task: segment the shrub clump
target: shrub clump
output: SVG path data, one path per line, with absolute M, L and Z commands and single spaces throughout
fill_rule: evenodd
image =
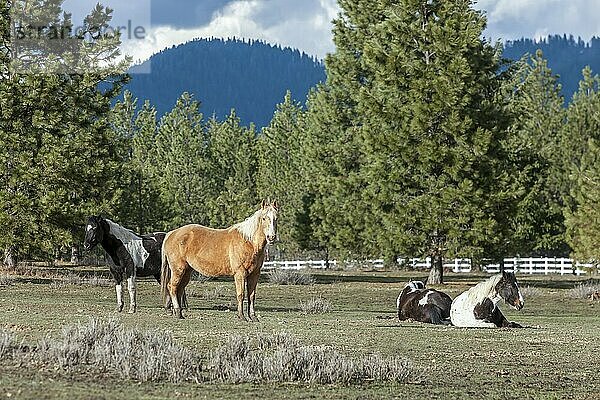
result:
M 532 286 L 526 286 L 520 288 L 520 291 L 524 298 L 540 297 L 541 293 L 542 293 L 540 289 L 536 287 Z
M 14 335 L 10 332 L 4 330 L 0 330 L 0 360 L 7 358 L 12 357 L 18 349 L 19 350 L 20 346 L 16 345 Z
M 189 350 L 178 346 L 167 332 L 159 330 L 150 330 L 126 329 L 116 320 L 101 321 L 93 318 L 87 324 L 74 325 L 63 328 L 60 338 L 47 337 L 41 340 L 33 355 L 36 360 L 46 365 L 51 364 L 70 372 L 82 368 L 90 368 L 100 373 L 108 371 L 115 372 L 121 377 L 142 381 L 159 381 L 166 380 L 171 382 L 190 381 L 199 381 L 201 377 L 201 359 Z
M 292 382 L 297 381 L 324 384 L 347 384 L 365 381 L 383 381 L 406 382 L 412 368 L 407 360 L 397 357 L 386 357 L 376 354 L 360 358 L 349 358 L 328 346 L 305 346 L 292 336 L 284 332 L 272 335 L 259 335 L 253 338 L 237 335 L 229 337 L 227 341 L 210 354 L 207 364 L 209 379 L 227 383 L 264 382 Z
M 280 285 L 310 285 L 315 283 L 315 278 L 309 273 L 304 271 L 300 271 L 287 269 L 272 269 L 268 274 L 268 278 L 270 283 Z
M 569 290 L 569 296 L 573 298 L 580 299 L 588 299 L 593 298 L 594 294 L 600 292 L 600 283 L 586 282 L 588 283 L 582 283 Z
M 301 301 L 299 306 L 302 313 L 305 314 L 320 314 L 330 312 L 332 308 L 332 305 L 330 301 L 319 296 L 320 297 L 312 298 L 306 301 Z

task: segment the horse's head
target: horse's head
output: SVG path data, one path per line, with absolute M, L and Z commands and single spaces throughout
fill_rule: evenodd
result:
M 269 245 L 275 242 L 277 235 L 277 218 L 278 206 L 277 201 L 270 202 L 269 200 L 263 200 L 261 208 L 260 220 L 261 228 Z
M 522 309 L 524 305 L 524 300 L 522 295 L 520 292 L 514 273 L 510 272 L 503 272 L 500 281 L 497 283 L 495 288 L 498 295 L 508 304 L 518 310 Z
M 410 291 L 411 292 L 425 288 L 425 284 L 421 281 L 414 281 L 410 280 L 406 285 L 405 288 L 408 288 Z
M 87 221 L 86 228 L 86 232 L 84 242 L 84 250 L 90 250 L 104 239 L 104 231 L 101 225 L 102 218 L 99 216 L 90 216 Z

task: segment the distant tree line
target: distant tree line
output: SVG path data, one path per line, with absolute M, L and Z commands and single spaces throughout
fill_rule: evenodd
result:
M 481 39 L 486 18 L 466 0 L 452 2 L 411 0 L 384 3 L 359 0 L 340 0 L 342 12 L 334 24 L 336 51 L 325 59 L 327 81 L 312 90 L 305 103 L 296 102 L 288 91 L 267 126 L 260 130 L 242 124 L 234 110 L 225 118 L 204 117 L 200 103 L 185 91 L 171 110 L 159 117 L 155 106 L 128 93 L 110 109 L 106 106 L 115 93 L 79 92 L 62 105 L 54 91 L 70 88 L 64 81 L 48 88 L 47 77 L 32 77 L 31 88 L 4 77 L 0 84 L 2 107 L 0 155 L 4 168 L 0 184 L 0 244 L 20 256 L 47 254 L 62 243 L 77 243 L 82 238 L 84 217 L 88 213 L 102 213 L 139 232 L 171 229 L 190 222 L 223 228 L 250 215 L 263 197 L 277 198 L 281 206 L 277 250 L 282 257 L 315 256 L 356 260 L 383 257 L 389 267 L 403 257 L 432 257 L 431 282 L 443 282 L 443 258 L 469 257 L 478 265 L 510 255 L 571 255 L 581 260 L 599 261 L 600 109 L 599 76 L 584 68 L 578 90 L 567 107 L 557 80 L 540 50 L 510 64 L 503 59 L 501 48 Z M 31 100 L 32 93 L 47 97 L 45 104 L 56 104 L 56 115 Z

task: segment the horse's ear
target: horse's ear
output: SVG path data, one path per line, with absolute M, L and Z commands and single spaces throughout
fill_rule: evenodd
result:
M 263 199 L 261 206 L 262 209 L 264 209 L 268 203 L 266 199 Z
M 274 200 L 272 204 L 272 207 L 276 209 L 277 211 L 279 207 L 277 200 Z

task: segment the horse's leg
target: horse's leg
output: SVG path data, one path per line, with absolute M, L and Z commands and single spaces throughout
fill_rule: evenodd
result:
M 180 281 L 177 293 L 177 297 L 180 308 L 181 309 L 185 308 L 186 306 L 185 292 L 185 288 L 190 281 L 191 279 L 192 272 L 192 268 L 188 268 L 185 272 Z
M 181 309 L 178 296 L 179 289 L 182 279 L 186 272 L 187 264 L 184 260 L 183 264 L 179 263 L 170 263 L 171 273 L 171 277 L 168 286 L 170 296 L 173 307 L 173 313 L 177 318 L 182 319 L 184 318 Z
M 123 297 L 123 290 L 122 281 L 118 282 L 117 282 L 115 286 L 116 296 L 117 305 L 116 309 L 117 313 L 122 311 L 124 306 Z
M 244 315 L 243 310 L 244 292 L 246 279 L 245 272 L 239 272 L 234 275 L 234 277 L 236 290 L 236 294 L 238 306 L 237 308 L 238 312 L 238 317 L 239 319 L 247 321 L 247 319 Z
M 135 313 L 137 304 L 136 303 L 136 280 L 135 276 L 130 276 L 132 277 L 127 278 L 127 285 L 130 298 L 130 307 L 128 313 L 132 314 Z
M 513 322 L 508 321 L 504 315 L 502 313 L 498 307 L 495 307 L 490 316 L 489 321 L 493 323 L 498 327 L 520 328 L 522 327 L 520 324 Z
M 260 274 L 260 270 L 254 270 L 247 278 L 247 282 L 248 304 L 248 316 L 252 322 L 253 321 L 258 322 L 258 319 L 255 314 L 255 302 L 256 288 L 259 278 Z

